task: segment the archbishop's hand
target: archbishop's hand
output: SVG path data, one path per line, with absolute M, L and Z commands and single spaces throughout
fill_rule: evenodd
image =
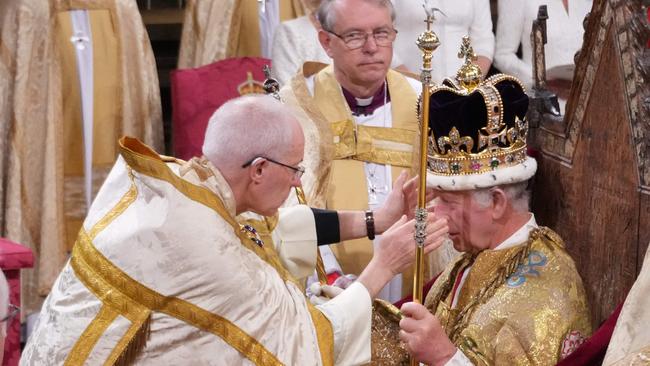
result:
M 414 217 L 415 210 L 418 205 L 419 180 L 419 176 L 417 175 L 410 179 L 404 184 L 402 189 L 403 193 L 404 205 L 404 215 L 405 213 L 410 220 Z M 426 198 L 425 200 L 428 204 L 434 197 L 434 190 L 431 188 L 427 188 L 426 193 Z M 427 207 L 429 212 L 433 212 L 433 206 Z
M 375 212 L 375 231 L 380 234 L 387 230 L 392 225 L 401 218 L 402 215 L 406 214 L 408 201 L 405 195 L 404 186 L 408 178 L 408 172 L 404 169 L 393 184 L 392 189 L 383 205 Z
M 399 322 L 400 330 L 399 336 L 409 352 L 415 359 L 427 365 L 444 365 L 453 357 L 457 350 L 453 343 L 448 338 L 438 319 L 425 307 L 419 303 L 411 302 L 403 304 L 400 310 L 406 316 Z
M 385 268 L 389 268 L 396 275 L 404 271 L 414 262 L 416 245 L 414 240 L 415 226 L 415 220 L 408 220 L 404 216 L 384 233 L 380 242 L 375 249 L 373 259 L 377 259 Z M 441 245 L 447 237 L 448 231 L 447 219 L 443 218 L 439 218 L 429 212 L 427 219 L 426 232 L 426 238 L 424 244 L 424 252 L 427 254 Z
M 308 298 L 313 305 L 321 305 L 325 303 L 331 299 L 337 296 L 345 290 L 338 286 L 328 285 L 324 285 L 319 282 L 314 282 L 309 288 L 312 295 Z
M 374 249 L 373 257 L 358 279 L 368 290 L 373 299 L 379 292 L 394 276 L 402 272 L 414 262 L 416 245 L 414 238 L 415 220 L 407 220 L 405 215 L 383 234 L 381 239 Z M 439 247 L 447 237 L 448 227 L 446 219 L 437 217 L 430 212 L 427 217 L 426 234 L 424 245 L 424 253 L 426 254 Z

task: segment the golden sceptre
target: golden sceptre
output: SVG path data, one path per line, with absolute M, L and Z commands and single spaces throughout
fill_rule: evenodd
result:
M 416 44 L 423 54 L 423 65 L 421 71 L 420 78 L 422 85 L 422 90 L 419 108 L 420 122 L 420 152 L 418 205 L 416 209 L 415 216 L 416 221 L 415 228 L 416 254 L 413 293 L 413 301 L 422 303 L 423 292 L 424 246 L 426 235 L 426 223 L 427 219 L 426 198 L 426 184 L 427 168 L 429 105 L 429 100 L 432 86 L 431 73 L 432 69 L 431 64 L 433 52 L 437 49 L 440 44 L 438 37 L 431 29 L 431 24 L 435 20 L 434 12 L 439 9 L 433 8 L 426 0 L 423 6 L 427 16 L 425 22 L 428 28 L 418 38 Z M 415 359 L 411 358 L 411 365 L 417 365 L 418 363 Z
M 271 76 L 271 71 L 268 65 L 264 65 L 263 70 L 265 76 L 265 80 L 263 84 L 263 88 L 266 93 L 272 96 L 279 101 L 282 102 L 279 92 L 280 90 L 280 84 L 276 79 Z M 319 251 L 317 249 L 317 255 L 316 270 L 319 281 L 323 284 L 327 284 L 327 278 L 322 257 Z M 295 191 L 299 204 L 307 204 L 307 202 L 304 191 L 300 185 L 299 187 L 295 187 Z

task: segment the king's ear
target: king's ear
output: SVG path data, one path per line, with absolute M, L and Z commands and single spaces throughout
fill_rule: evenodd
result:
M 497 187 L 490 190 L 491 194 L 493 211 L 492 215 L 494 220 L 501 219 L 505 214 L 509 203 L 508 198 L 504 191 L 500 188 Z

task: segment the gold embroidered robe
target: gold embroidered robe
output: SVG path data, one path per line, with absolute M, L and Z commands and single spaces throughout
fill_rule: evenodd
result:
M 87 211 L 83 178 L 83 148 L 80 91 L 70 19 L 70 10 L 87 10 L 92 36 L 94 74 L 92 192 L 96 192 L 117 157 L 117 138 L 123 134 L 139 137 L 156 148 L 162 149 L 162 122 L 157 75 L 152 51 L 135 0 L 49 0 L 12 0 L 0 2 L 0 122 L 0 153 L 2 157 L 0 165 L 0 234 L 33 249 L 38 259 L 33 270 L 23 271 L 23 306 L 26 313 L 37 311 L 64 263 Z
M 427 296 L 425 305 L 437 316 L 451 340 L 475 365 L 553 365 L 565 354 L 576 348 L 579 343 L 591 334 L 589 315 L 584 288 L 573 261 L 565 250 L 561 238 L 550 229 L 541 227 L 530 231 L 528 242 L 502 250 L 486 250 L 477 255 L 473 262 L 470 254 L 465 254 L 449 265 L 436 281 Z M 461 289 L 456 308 L 451 308 L 452 290 L 461 270 L 469 265 L 473 265 Z

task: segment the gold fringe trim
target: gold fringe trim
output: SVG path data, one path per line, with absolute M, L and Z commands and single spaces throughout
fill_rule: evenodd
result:
M 106 366 L 111 366 L 115 365 L 120 366 L 124 366 L 133 364 L 139 354 L 146 345 L 146 343 L 149 339 L 151 323 L 151 312 L 147 312 L 142 321 L 132 323 L 132 324 L 113 350 L 104 364 Z

